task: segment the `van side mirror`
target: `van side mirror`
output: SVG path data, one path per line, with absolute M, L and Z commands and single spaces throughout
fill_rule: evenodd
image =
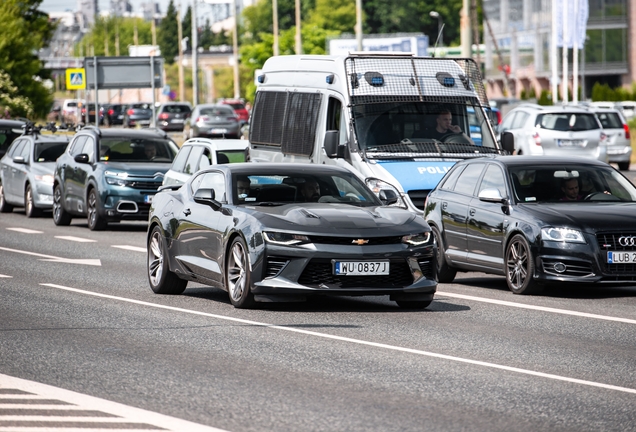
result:
M 515 147 L 514 146 L 514 137 L 513 133 L 506 131 L 501 133 L 501 143 L 504 150 L 508 152 L 510 155 L 514 154 Z
M 343 157 L 343 148 L 339 144 L 339 131 L 335 130 L 330 130 L 325 132 L 325 134 L 323 146 L 325 150 L 327 157 L 332 158 L 339 158 Z

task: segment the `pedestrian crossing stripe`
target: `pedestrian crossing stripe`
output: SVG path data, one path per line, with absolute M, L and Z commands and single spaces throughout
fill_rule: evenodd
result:
M 66 86 L 68 90 L 86 89 L 85 70 L 84 68 L 75 68 L 73 69 L 66 69 Z

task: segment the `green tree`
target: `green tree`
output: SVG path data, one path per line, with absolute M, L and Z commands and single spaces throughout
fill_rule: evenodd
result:
M 157 40 L 161 50 L 161 52 L 166 64 L 172 64 L 179 51 L 178 29 L 177 12 L 172 0 L 170 0 L 167 11 L 161 22 L 157 32 Z
M 137 41 L 139 45 L 146 45 L 152 43 L 151 23 L 138 18 L 100 17 L 75 48 L 75 55 L 80 57 L 85 55 L 96 56 L 106 56 L 106 45 L 108 45 L 108 50 L 109 56 L 115 55 L 116 32 L 119 32 L 119 37 L 120 55 L 128 55 L 125 48 L 131 45 L 135 45 L 135 27 L 137 34 Z
M 55 29 L 55 25 L 50 22 L 47 15 L 38 10 L 42 0 L 1 0 L 0 5 L 0 27 L 2 31 L 0 38 L 0 70 L 9 78 L 2 80 L 2 88 L 0 92 L 4 100 L 9 99 L 16 102 L 11 105 L 13 110 L 12 114 L 16 116 L 34 117 L 44 117 L 52 104 L 53 98 L 51 93 L 44 85 L 42 81 L 50 77 L 49 72 L 43 69 L 42 64 L 36 55 L 40 49 L 47 46 Z
M 191 6 L 188 6 L 184 15 L 182 22 L 182 36 L 189 39 L 187 45 L 189 50 L 192 45 L 192 10 Z

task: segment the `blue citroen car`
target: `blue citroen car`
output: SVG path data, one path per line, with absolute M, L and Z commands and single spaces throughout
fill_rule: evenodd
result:
M 86 217 L 90 230 L 104 230 L 109 222 L 118 222 L 124 220 L 148 220 L 150 205 L 157 190 L 162 184 L 165 173 L 169 169 L 178 150 L 178 146 L 165 132 L 158 129 L 131 130 L 125 129 L 101 129 L 91 126 L 81 130 L 76 134 L 65 152 L 58 159 L 56 163 L 53 191 L 53 218 L 56 225 L 69 225 L 73 217 Z

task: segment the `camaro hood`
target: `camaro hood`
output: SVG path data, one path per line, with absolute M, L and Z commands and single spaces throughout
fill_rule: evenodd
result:
M 321 232 L 325 234 L 336 234 L 340 232 L 346 232 L 350 234 L 358 229 L 368 235 L 373 231 L 378 230 L 372 235 L 387 236 L 428 231 L 428 227 L 422 218 L 406 210 L 387 207 L 357 207 L 349 205 L 326 203 L 316 203 L 302 206 L 294 205 L 286 205 L 274 207 L 259 206 L 254 208 L 257 212 L 255 216 L 259 218 L 266 227 L 302 231 L 309 230 L 313 232 Z
M 522 205 L 529 214 L 543 221 L 545 225 L 558 227 L 562 226 L 575 227 L 588 232 L 634 230 L 634 216 L 636 212 L 636 203 L 606 203 L 585 202 L 581 203 L 569 203 L 545 205 Z

